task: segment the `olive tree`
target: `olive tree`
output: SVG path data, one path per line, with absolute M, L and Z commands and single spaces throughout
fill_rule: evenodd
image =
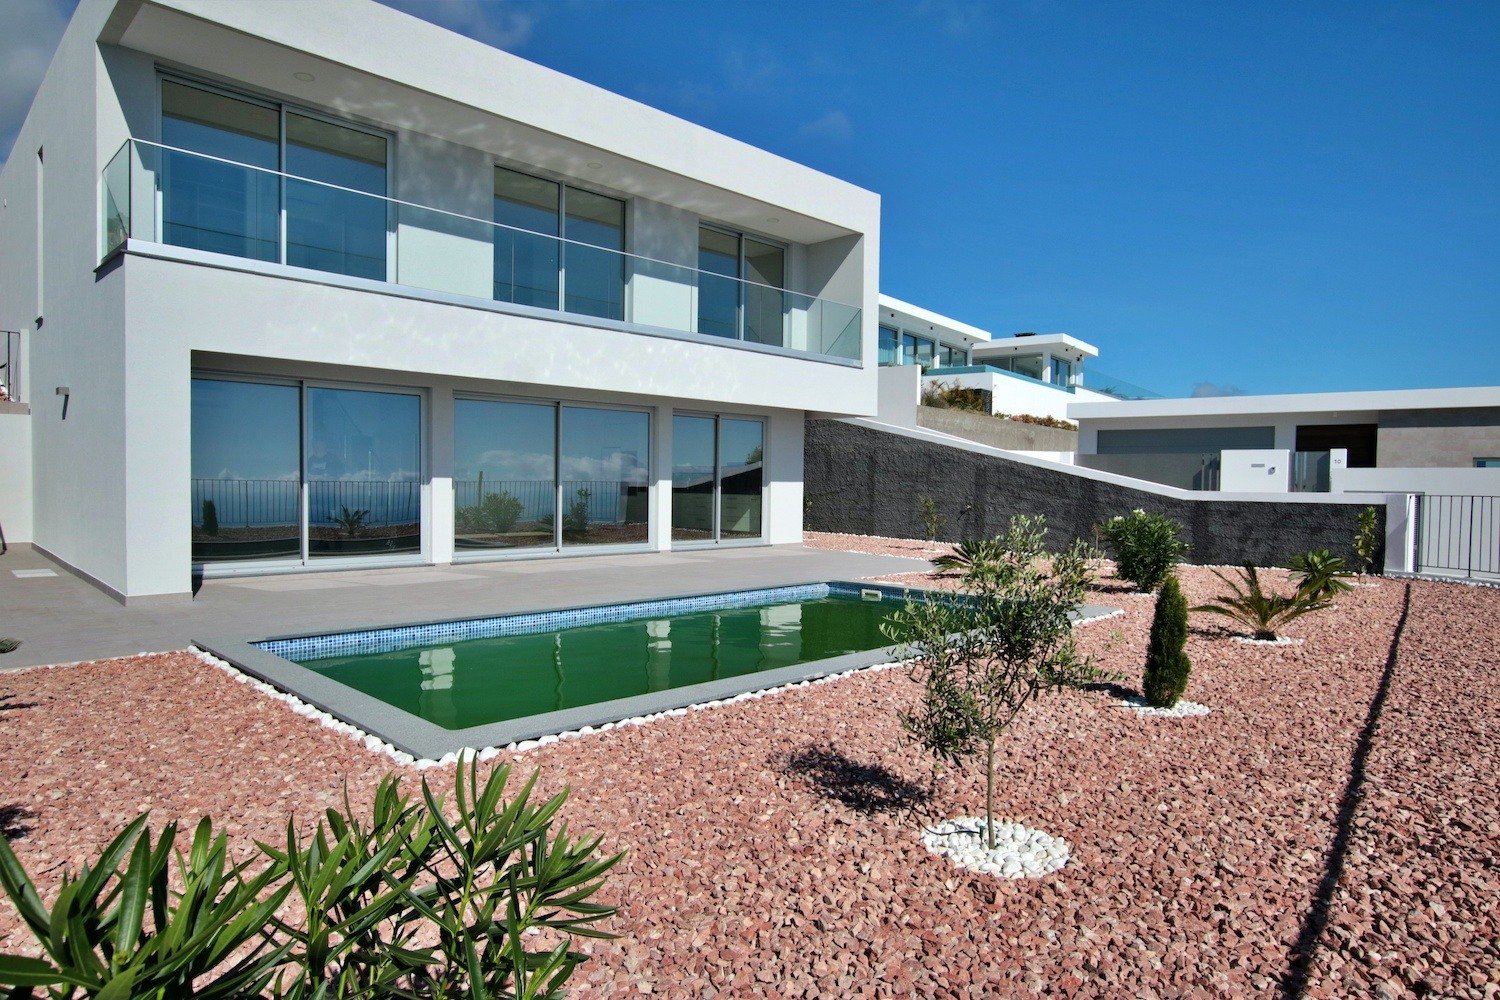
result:
M 1080 539 L 1061 552 L 1048 554 L 1044 548 L 1045 519 L 1018 515 L 981 558 L 965 568 L 959 593 L 910 600 L 882 626 L 888 638 L 899 644 L 923 690 L 918 705 L 900 716 L 904 729 L 933 756 L 955 765 L 984 758 L 986 785 L 986 845 L 994 848 L 994 789 L 999 740 L 1027 705 L 1043 694 L 1102 678 L 1089 659 L 1078 651 L 1072 624 L 1092 576 L 1092 565 L 1098 554 Z

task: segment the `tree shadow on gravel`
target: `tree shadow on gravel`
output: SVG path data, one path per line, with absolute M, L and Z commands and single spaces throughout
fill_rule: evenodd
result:
M 26 709 L 36 707 L 36 703 L 32 702 L 20 702 L 16 700 L 17 696 L 13 695 L 0 695 L 0 712 Z
M 23 806 L 7 804 L 0 806 L 0 837 L 7 841 L 15 840 L 23 837 L 30 833 L 33 828 L 27 821 L 35 818 L 35 813 Z
M 1410 608 L 1411 586 L 1404 586 L 1403 603 L 1377 690 L 1369 706 L 1366 719 L 1352 755 L 1349 776 L 1340 800 L 1333 843 L 1329 851 L 1324 872 L 1294 948 L 1292 963 L 1282 978 L 1281 993 L 1288 1000 L 1298 1000 L 1305 995 L 1312 966 L 1329 921 L 1334 894 L 1344 870 L 1353 830 L 1353 822 L 1363 795 L 1368 761 L 1376 731 L 1388 697 Z
M 785 760 L 786 772 L 804 778 L 818 795 L 834 800 L 864 815 L 891 812 L 911 812 L 930 803 L 932 793 L 929 788 L 898 776 L 883 766 L 857 762 L 829 746 L 810 746 L 796 752 Z

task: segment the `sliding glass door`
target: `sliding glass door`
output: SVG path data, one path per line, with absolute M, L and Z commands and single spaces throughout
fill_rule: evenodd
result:
M 282 560 L 293 564 L 333 557 L 392 555 L 419 552 L 423 469 L 421 395 L 413 392 L 197 375 L 192 381 L 191 418 L 192 533 L 194 563 L 225 563 Z
M 388 277 L 388 138 L 379 132 L 196 83 L 166 78 L 161 83 L 163 149 L 147 155 L 161 155 L 162 240 L 169 244 L 383 281 Z
M 764 344 L 784 346 L 789 294 L 784 289 L 786 281 L 786 248 L 753 237 L 708 226 L 699 226 L 698 324 L 696 332 Z
M 646 544 L 650 537 L 650 414 L 643 410 L 546 402 L 461 398 L 455 400 L 455 543 L 458 551 L 525 549 L 558 551 L 581 546 Z
M 311 386 L 306 389 L 306 473 L 309 552 L 314 557 L 400 553 L 420 551 L 421 441 L 421 399 L 415 394 Z
M 494 299 L 616 320 L 624 320 L 625 242 L 625 203 L 621 200 L 497 166 L 494 173 L 494 272 Z
M 679 414 L 673 419 L 673 466 L 672 537 L 675 543 L 710 543 L 763 538 L 764 534 L 764 422 L 757 419 Z

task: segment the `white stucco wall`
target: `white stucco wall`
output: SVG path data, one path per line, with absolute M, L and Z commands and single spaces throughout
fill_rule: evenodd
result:
M 1040 416 L 1067 419 L 1067 406 L 1073 401 L 1074 395 L 1060 388 L 1006 375 L 985 372 L 927 377 L 924 381 L 928 383 L 939 382 L 990 391 L 992 395 L 992 413 Z

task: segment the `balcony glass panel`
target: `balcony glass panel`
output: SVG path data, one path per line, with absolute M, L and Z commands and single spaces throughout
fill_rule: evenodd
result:
M 279 114 L 277 109 L 166 80 L 162 88 L 162 142 L 187 152 L 164 151 L 159 163 L 163 241 L 174 245 L 267 261 L 279 260 L 281 179 L 275 171 L 279 168 Z M 251 171 L 238 164 L 261 168 Z
M 302 558 L 300 392 L 297 386 L 194 377 L 191 387 L 191 479 L 192 555 L 194 562 L 234 561 Z
M 307 393 L 306 461 L 309 555 L 315 557 L 415 552 L 420 550 L 421 440 L 421 398 L 415 394 L 309 386 Z
M 556 405 L 458 398 L 454 404 L 454 465 L 455 541 L 457 550 L 555 548 L 555 512 L 557 500 L 555 469 Z
M 494 256 L 494 296 L 496 300 L 550 309 L 559 307 L 560 242 L 555 238 L 559 232 L 559 187 L 556 183 L 503 168 L 495 170 L 494 222 L 501 224 L 493 230 Z
M 673 418 L 672 444 L 673 460 L 672 538 L 676 541 L 710 541 L 714 539 L 714 521 L 716 466 L 715 418 L 709 416 L 679 415 Z
M 560 461 L 562 543 L 564 547 L 601 544 L 644 543 L 649 539 L 649 478 L 650 420 L 647 412 L 564 405 L 561 412 Z
M 432 292 L 486 298 L 668 330 L 746 340 L 807 355 L 855 361 L 861 360 L 861 310 L 856 306 L 745 280 L 735 275 L 743 265 L 740 236 L 704 228 L 697 268 L 623 252 L 623 204 L 617 200 L 561 188 L 553 182 L 497 170 L 495 215 L 497 222 L 392 199 L 363 189 L 379 187 L 381 137 L 349 138 L 336 131 L 316 130 L 296 145 L 302 168 L 338 178 L 338 184 L 131 138 L 106 165 L 99 179 L 101 255 L 129 240 L 162 243 L 385 280 Z M 757 254 L 756 277 L 775 280 L 774 253 Z M 576 238 L 521 228 L 518 224 L 570 229 Z M 287 199 L 287 243 L 283 243 L 277 204 Z M 924 341 L 922 353 L 931 364 L 932 341 Z M 564 201 L 573 207 L 560 219 Z
M 286 115 L 287 231 L 286 263 L 298 266 L 378 280 L 387 279 L 387 157 L 387 143 L 385 137 L 292 113 Z
M 764 425 L 760 420 L 721 418 L 721 464 L 720 539 L 759 538 L 762 534 Z

